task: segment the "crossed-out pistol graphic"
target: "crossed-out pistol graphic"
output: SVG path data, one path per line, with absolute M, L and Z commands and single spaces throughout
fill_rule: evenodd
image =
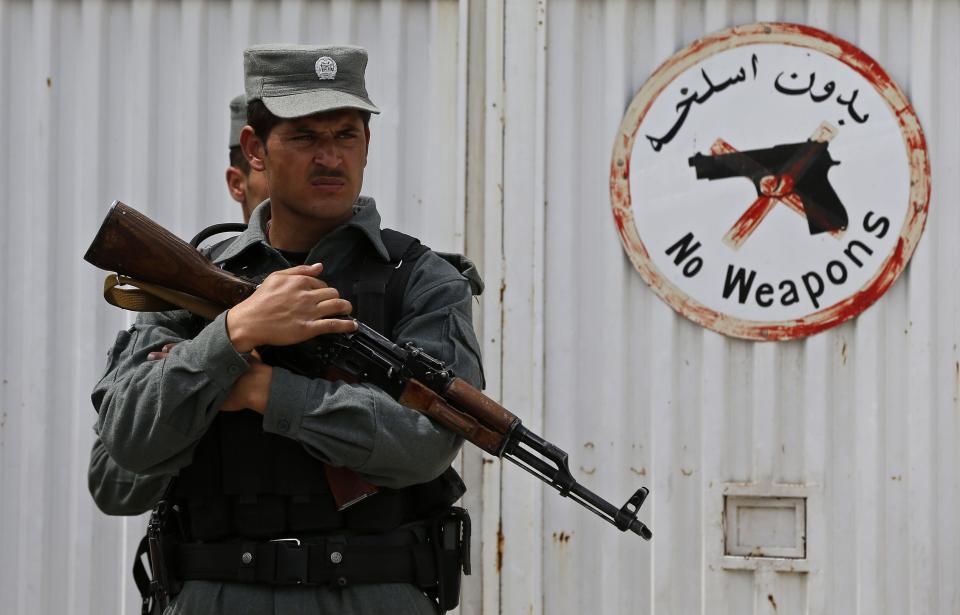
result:
M 713 180 L 744 176 L 754 182 L 758 197 L 722 238 L 724 243 L 737 250 L 756 229 L 778 201 L 784 203 L 787 207 L 806 218 L 811 235 L 827 232 L 836 237 L 841 237 L 848 224 L 848 213 L 827 179 L 827 171 L 840 163 L 832 159 L 828 151 L 828 144 L 837 134 L 837 128 L 824 121 L 806 142 L 776 145 L 771 148 L 739 151 L 722 139 L 717 139 L 710 148 L 711 155 L 696 154 L 689 159 L 689 164 L 696 169 L 696 178 Z

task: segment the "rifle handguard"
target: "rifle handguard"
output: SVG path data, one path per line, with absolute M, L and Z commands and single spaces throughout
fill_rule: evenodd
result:
M 471 385 L 460 378 L 454 378 L 446 392 L 445 397 L 461 408 L 468 408 L 471 415 L 496 432 L 505 436 L 510 434 L 519 421 L 518 417 Z
M 500 434 L 482 424 L 475 418 L 456 409 L 447 403 L 435 392 L 416 380 L 409 380 L 398 400 L 403 405 L 416 410 L 443 425 L 458 435 L 471 442 L 485 451 L 499 457 L 502 453 L 507 440 L 506 434 Z

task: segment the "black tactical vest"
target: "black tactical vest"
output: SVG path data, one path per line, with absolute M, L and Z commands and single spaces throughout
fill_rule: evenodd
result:
M 379 493 L 339 512 L 327 484 L 322 462 L 308 453 L 296 440 L 263 431 L 261 415 L 251 410 L 238 412 L 219 413 L 195 450 L 192 464 L 180 471 L 174 494 L 186 512 L 189 540 L 215 540 L 239 536 L 255 538 L 278 538 L 342 530 L 366 532 L 384 532 L 406 523 L 432 514 L 454 503 L 466 489 L 452 467 L 434 481 L 397 490 L 381 488 Z M 416 260 L 428 250 L 413 238 L 385 228 L 380 233 L 390 255 L 390 262 L 384 262 L 369 242 L 362 241 L 350 265 L 325 281 L 353 304 L 355 316 L 391 339 L 400 313 L 404 290 Z M 244 257 L 241 253 L 223 267 L 235 273 L 241 273 Z M 229 240 L 212 248 L 212 256 L 225 247 Z

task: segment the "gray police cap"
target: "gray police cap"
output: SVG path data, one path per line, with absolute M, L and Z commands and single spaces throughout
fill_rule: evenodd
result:
M 365 87 L 364 74 L 367 62 L 367 53 L 364 48 L 352 46 L 317 46 L 277 44 L 251 46 L 244 53 L 245 86 L 247 101 L 260 99 L 271 113 L 282 118 L 296 118 L 339 109 L 356 109 L 379 114 L 379 109 L 370 101 Z
M 232 99 L 229 105 L 230 111 L 231 121 L 230 125 L 229 148 L 240 146 L 240 133 L 247 122 L 246 108 L 247 110 L 246 96 L 241 94 Z

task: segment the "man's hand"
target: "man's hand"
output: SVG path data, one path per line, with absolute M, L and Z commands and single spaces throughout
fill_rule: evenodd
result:
M 236 411 L 246 409 L 252 409 L 262 414 L 265 412 L 268 401 L 273 368 L 260 361 L 254 352 L 249 360 L 250 368 L 235 381 L 226 398 L 220 407 L 220 411 L 225 412 Z
M 163 346 L 161 350 L 159 351 L 150 352 L 147 356 L 147 360 L 160 360 L 166 358 L 171 350 L 177 343 L 168 343 Z
M 221 405 L 220 411 L 230 412 L 246 409 L 252 409 L 262 414 L 264 414 L 269 397 L 269 392 L 272 376 L 272 367 L 262 362 L 260 355 L 255 350 L 250 353 L 249 363 L 250 369 L 234 382 L 227 397 Z M 169 343 L 164 345 L 160 351 L 151 352 L 146 356 L 149 361 L 161 360 L 167 357 L 177 343 Z
M 356 328 L 356 322 L 332 317 L 349 314 L 352 310 L 351 303 L 340 298 L 337 290 L 329 287 L 316 277 L 322 270 L 320 263 L 312 265 L 302 265 L 270 274 L 251 296 L 227 311 L 227 327 L 229 338 L 237 351 L 243 353 L 262 345 L 284 346 L 301 342 L 323 334 L 353 332 Z

